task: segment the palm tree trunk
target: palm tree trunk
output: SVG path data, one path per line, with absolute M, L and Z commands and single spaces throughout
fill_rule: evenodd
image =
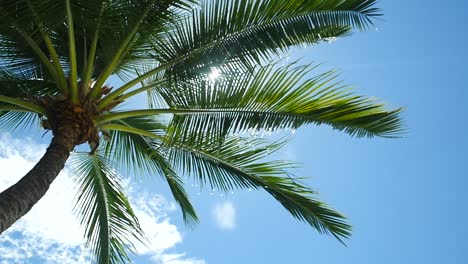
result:
M 55 179 L 64 166 L 74 146 L 80 131 L 76 126 L 72 126 L 61 127 L 54 132 L 54 136 L 45 154 L 35 166 L 18 182 L 1 193 L 0 194 L 0 234 L 7 229 L 29 211 L 46 193 L 50 185 Z

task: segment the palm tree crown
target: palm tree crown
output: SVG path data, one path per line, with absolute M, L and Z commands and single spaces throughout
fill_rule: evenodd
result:
M 250 188 L 266 190 L 296 218 L 309 224 L 321 233 L 330 234 L 341 241 L 350 235 L 351 228 L 344 217 L 316 199 L 313 191 L 289 175 L 287 171 L 294 163 L 283 161 L 269 161 L 264 158 L 285 145 L 285 140 L 273 140 L 238 135 L 242 132 L 267 133 L 284 129 L 295 129 L 306 124 L 326 124 L 357 137 L 392 137 L 401 132 L 400 109 L 390 111 L 371 99 L 356 95 L 337 80 L 337 74 L 332 71 L 309 78 L 313 67 L 296 62 L 280 67 L 277 58 L 291 47 L 317 43 L 348 35 L 353 29 L 366 30 L 380 14 L 374 0 L 63 0 L 3 0 L 0 10 L 0 122 L 6 130 L 40 123 L 43 129 L 52 131 L 54 137 L 44 157 L 21 181 L 0 194 L 0 233 L 6 229 L 29 210 L 44 194 L 76 146 L 87 142 L 91 149 L 85 153 L 75 152 L 70 165 L 74 168 L 79 186 L 77 206 L 89 248 L 94 254 L 97 263 L 126 263 L 129 259 L 127 253 L 133 241 L 142 239 L 143 232 L 121 187 L 116 171 L 163 176 L 189 225 L 199 220 L 184 188 L 184 177 L 189 176 L 200 183 L 225 191 Z M 147 106 L 139 109 L 123 108 L 122 103 L 144 93 L 148 100 Z M 119 76 L 124 84 L 114 88 L 107 84 L 111 76 Z

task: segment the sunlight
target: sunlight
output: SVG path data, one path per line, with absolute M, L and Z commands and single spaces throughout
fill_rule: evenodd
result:
M 213 82 L 220 77 L 221 73 L 217 68 L 212 68 L 212 70 L 210 74 L 208 75 L 209 79 Z

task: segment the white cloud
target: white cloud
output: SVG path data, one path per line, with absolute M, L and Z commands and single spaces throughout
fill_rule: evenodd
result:
M 205 264 L 207 263 L 203 260 L 191 258 L 186 258 L 186 254 L 182 254 L 166 254 L 162 256 L 159 258 L 154 258 L 154 260 L 158 261 L 162 264 Z
M 52 184 L 47 194 L 33 207 L 29 213 L 0 236 L 0 264 L 15 263 L 33 263 L 38 263 L 63 264 L 80 264 L 89 263 L 89 257 L 83 247 L 83 232 L 72 210 L 75 196 L 75 185 L 69 171 L 65 169 Z M 168 254 L 177 244 L 181 243 L 183 238 L 175 225 L 170 222 L 169 213 L 173 212 L 176 208 L 175 204 L 166 200 L 162 195 L 142 193 L 129 183 L 125 183 L 127 193 L 149 242 L 147 246 L 137 245 L 138 254 L 147 256 L 155 262 L 163 264 L 206 264 L 203 260 L 186 257 L 184 253 L 180 254 Z M 17 181 L 27 172 L 44 153 L 46 146 L 36 144 L 29 140 L 17 140 L 9 136 L 0 136 L 0 167 L 2 171 L 0 178 L 0 192 Z
M 225 201 L 220 203 L 216 204 L 213 210 L 213 215 L 217 224 L 220 229 L 227 230 L 233 230 L 236 226 L 236 211 L 231 201 Z

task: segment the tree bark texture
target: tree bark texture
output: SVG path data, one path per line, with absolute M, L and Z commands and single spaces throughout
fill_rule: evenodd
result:
M 49 188 L 50 184 L 54 181 L 58 174 L 63 169 L 68 158 L 75 145 L 76 139 L 80 132 L 78 126 L 73 125 L 69 125 L 58 128 L 54 132 L 54 136 L 45 154 L 35 166 L 19 181 L 4 191 L 0 195 L 0 234 L 22 217 L 43 197 Z

